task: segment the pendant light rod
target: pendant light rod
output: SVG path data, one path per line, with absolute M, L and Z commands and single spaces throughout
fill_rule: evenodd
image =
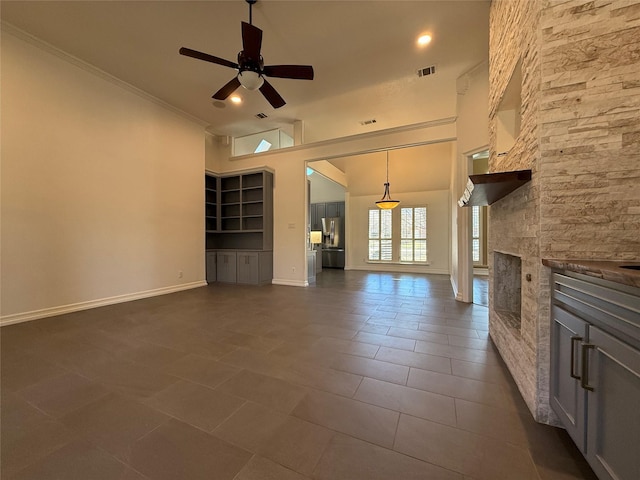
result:
M 386 182 L 384 185 L 384 191 L 382 199 L 376 202 L 377 206 L 382 209 L 392 209 L 399 205 L 400 201 L 396 200 L 392 200 L 390 194 L 390 185 L 388 177 L 389 167 L 389 149 L 386 152 Z
M 246 1 L 249 5 L 249 24 L 253 25 L 252 24 L 252 6 L 258 1 L 256 0 L 246 0 Z

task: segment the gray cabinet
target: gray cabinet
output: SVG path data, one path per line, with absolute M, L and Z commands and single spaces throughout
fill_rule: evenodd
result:
M 234 251 L 217 251 L 217 281 L 224 283 L 237 283 L 237 253 Z
M 585 447 L 585 408 L 586 392 L 580 385 L 580 366 L 579 362 L 581 342 L 587 340 L 588 328 L 588 323 L 576 316 L 560 308 L 553 308 L 552 313 L 552 330 L 551 363 L 554 367 L 554 374 L 551 378 L 550 393 L 550 402 L 553 409 L 557 413 L 571 438 L 582 451 Z
M 600 480 L 635 480 L 640 478 L 640 402 L 640 289 L 570 272 L 554 272 L 553 277 L 553 297 L 552 312 L 550 404 Z
M 259 284 L 259 260 L 257 252 L 237 252 L 237 283 L 246 284 Z
M 206 254 L 206 279 L 208 283 L 216 282 L 217 278 L 217 252 L 213 251 L 207 251 Z
M 326 203 L 315 203 L 310 205 L 310 224 L 311 230 L 322 230 L 322 223 L 320 219 L 330 217 L 339 217 L 344 219 L 345 215 L 345 202 L 328 202 Z
M 322 224 L 321 219 L 326 217 L 326 207 L 324 203 L 317 203 L 311 205 L 311 230 L 322 230 Z
M 640 352 L 594 326 L 590 326 L 588 342 L 584 347 L 586 351 L 583 369 L 583 382 L 588 390 L 587 399 L 587 436 L 586 457 L 596 474 L 602 479 L 630 480 L 640 478 Z
M 326 205 L 326 217 L 337 217 L 344 218 L 345 214 L 345 202 L 329 202 L 324 205 Z

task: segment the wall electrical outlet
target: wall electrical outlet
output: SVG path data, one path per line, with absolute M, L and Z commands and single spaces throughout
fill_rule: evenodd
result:
M 183 273 L 184 272 L 180 271 L 178 273 L 178 278 L 183 278 Z
M 295 273 L 296 271 L 296 267 L 292 267 L 292 273 Z

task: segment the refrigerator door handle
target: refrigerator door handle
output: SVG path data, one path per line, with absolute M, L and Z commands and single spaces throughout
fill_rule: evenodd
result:
M 332 245 L 334 244 L 335 230 L 335 221 L 333 220 L 331 220 L 330 225 L 330 241 Z

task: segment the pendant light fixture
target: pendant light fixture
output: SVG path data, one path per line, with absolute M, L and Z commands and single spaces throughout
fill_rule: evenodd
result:
M 389 153 L 387 149 L 386 156 L 386 182 L 384 185 L 384 193 L 382 199 L 376 202 L 377 206 L 382 209 L 392 209 L 400 204 L 400 200 L 392 200 L 390 194 L 390 186 L 388 178 L 388 171 Z

